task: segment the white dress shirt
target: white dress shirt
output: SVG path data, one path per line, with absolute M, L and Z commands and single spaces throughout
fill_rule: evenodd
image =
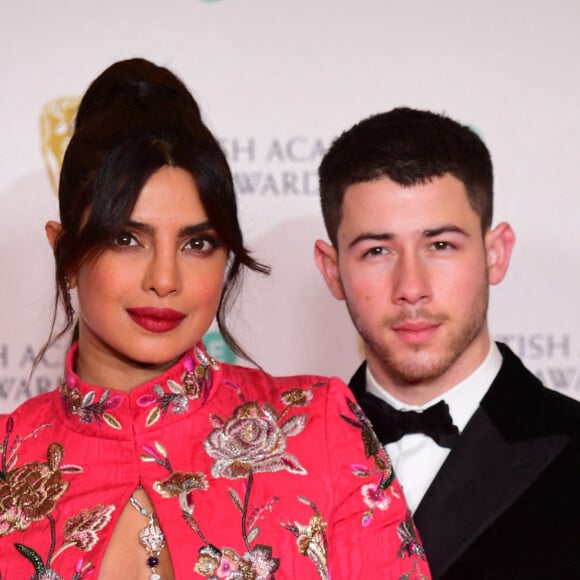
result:
M 410 405 L 402 403 L 389 394 L 378 384 L 367 366 L 366 375 L 366 388 L 368 392 L 384 400 L 396 409 L 405 410 L 422 411 L 443 399 L 448 405 L 453 422 L 461 433 L 494 380 L 502 364 L 502 356 L 496 344 L 492 341 L 488 355 L 481 365 L 463 381 L 441 395 L 422 405 Z M 429 437 L 423 434 L 409 434 L 394 442 L 384 446 L 390 457 L 397 477 L 403 488 L 410 511 L 415 511 L 429 486 L 451 450 L 438 445 Z

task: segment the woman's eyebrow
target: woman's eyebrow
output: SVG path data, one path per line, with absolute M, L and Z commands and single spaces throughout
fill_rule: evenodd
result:
M 208 230 L 212 230 L 213 228 L 212 224 L 208 221 L 197 224 L 183 227 L 179 230 L 180 237 L 185 237 L 197 234 Z
M 179 237 L 185 237 L 194 235 L 214 228 L 209 221 L 205 221 L 198 224 L 190 225 L 182 227 L 179 231 Z M 140 231 L 149 235 L 153 235 L 157 229 L 149 224 L 137 221 L 131 220 L 127 223 L 127 227 Z

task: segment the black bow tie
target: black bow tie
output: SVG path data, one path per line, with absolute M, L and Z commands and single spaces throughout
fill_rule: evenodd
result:
M 381 399 L 369 393 L 365 392 L 360 398 L 359 403 L 372 424 L 378 438 L 383 445 L 398 440 L 406 434 L 422 433 L 430 437 L 439 445 L 443 447 L 451 448 L 459 435 L 459 430 L 453 423 L 447 403 L 443 400 L 421 412 L 397 410 Z

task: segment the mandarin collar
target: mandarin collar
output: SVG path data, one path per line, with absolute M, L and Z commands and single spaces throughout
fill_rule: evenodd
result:
M 74 370 L 77 358 L 78 344 L 74 344 L 67 354 L 65 365 L 65 376 L 57 392 L 59 400 L 57 405 L 60 418 L 72 429 L 90 435 L 114 439 L 130 439 L 137 433 L 158 429 L 181 420 L 205 404 L 212 395 L 220 368 L 219 364 L 208 354 L 201 342 L 183 356 L 178 362 L 162 374 L 128 392 L 87 384 L 80 379 Z

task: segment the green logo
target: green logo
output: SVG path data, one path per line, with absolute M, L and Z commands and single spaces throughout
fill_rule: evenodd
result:
M 237 356 L 226 343 L 218 330 L 213 330 L 207 332 L 204 336 L 203 341 L 209 354 L 219 361 L 235 364 L 237 361 Z

